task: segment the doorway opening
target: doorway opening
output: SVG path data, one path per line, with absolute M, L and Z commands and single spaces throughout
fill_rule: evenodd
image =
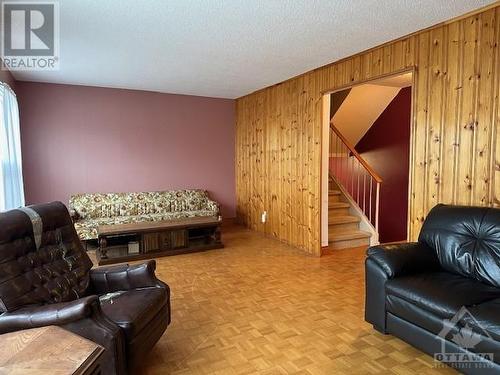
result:
M 322 246 L 332 249 L 349 248 L 386 242 L 404 241 L 408 239 L 412 110 L 413 70 L 368 81 L 352 86 L 326 93 L 323 98 L 323 144 L 322 167 L 322 219 L 321 232 Z

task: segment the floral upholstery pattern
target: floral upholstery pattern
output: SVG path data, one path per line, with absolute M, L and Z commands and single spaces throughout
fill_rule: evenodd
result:
M 175 191 L 124 193 L 95 193 L 75 194 L 70 197 L 69 206 L 76 230 L 81 240 L 97 239 L 99 225 L 108 225 L 121 224 L 142 221 L 155 221 L 202 216 L 219 216 L 219 207 L 218 203 L 210 199 L 206 191 L 202 190 L 177 190 Z

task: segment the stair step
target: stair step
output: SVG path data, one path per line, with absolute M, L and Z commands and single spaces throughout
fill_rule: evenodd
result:
M 329 193 L 328 197 L 328 201 L 329 203 L 340 202 L 342 196 L 339 194 L 333 193 Z
M 329 219 L 330 220 L 335 217 L 341 216 L 345 216 L 350 215 L 350 205 L 344 202 L 329 202 L 329 209 L 328 213 Z
M 338 215 L 340 216 L 335 216 L 330 219 L 329 220 L 329 225 L 334 225 L 352 223 L 358 223 L 362 220 L 359 217 L 350 215 Z
M 329 233 L 329 248 L 334 249 L 340 249 L 357 247 L 362 246 L 369 246 L 370 242 L 371 233 L 359 230 L 352 230 L 350 231 L 343 232 L 337 233 Z
M 359 230 L 351 230 L 353 231 L 348 231 L 337 233 L 334 234 L 336 235 L 329 236 L 329 240 L 332 241 L 341 241 L 358 239 L 365 238 L 369 238 L 371 237 L 371 233 L 365 231 Z
M 364 246 L 369 246 L 370 244 L 370 239 L 368 238 L 359 238 L 359 239 L 340 241 L 335 241 L 331 242 L 330 240 L 328 247 L 333 250 L 342 249 L 354 248 Z
M 329 190 L 329 195 L 339 195 L 342 193 L 338 190 Z
M 350 208 L 350 204 L 345 202 L 329 202 L 329 208 L 337 209 L 342 208 Z
M 358 221 L 348 222 L 331 223 L 332 219 L 336 219 L 336 216 L 333 216 L 329 221 L 328 233 L 331 235 L 348 231 L 360 230 Z

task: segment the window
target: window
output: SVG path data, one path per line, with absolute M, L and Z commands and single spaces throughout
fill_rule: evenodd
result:
M 16 95 L 8 85 L 0 82 L 0 186 L 0 211 L 16 208 L 24 205 L 24 194 L 22 174 L 22 165 L 20 136 L 19 113 Z

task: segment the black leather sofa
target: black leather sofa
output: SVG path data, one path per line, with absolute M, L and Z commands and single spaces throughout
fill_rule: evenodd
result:
M 438 205 L 432 209 L 424 223 L 417 242 L 374 246 L 368 249 L 366 261 L 366 282 L 365 319 L 377 330 L 386 334 L 392 334 L 466 374 L 500 374 L 500 209 L 491 208 Z

